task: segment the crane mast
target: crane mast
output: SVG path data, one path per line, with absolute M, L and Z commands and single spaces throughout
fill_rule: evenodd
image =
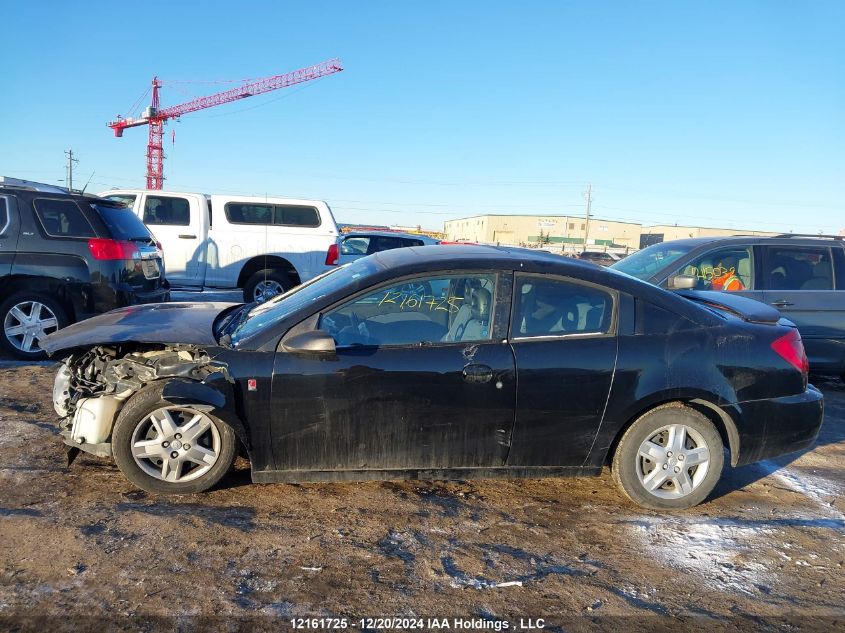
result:
M 149 125 L 149 135 L 147 149 L 147 159 L 146 188 L 157 190 L 162 189 L 164 178 L 163 163 L 164 157 L 162 143 L 164 122 L 182 115 L 299 84 L 338 72 L 343 70 L 340 60 L 336 58 L 319 64 L 287 73 L 264 78 L 245 83 L 235 88 L 192 100 L 178 105 L 161 109 L 159 91 L 163 83 L 156 77 L 153 78 L 151 102 L 140 117 L 135 118 L 118 116 L 116 120 L 109 122 L 108 127 L 112 128 L 116 137 L 122 137 L 124 129 L 145 125 Z

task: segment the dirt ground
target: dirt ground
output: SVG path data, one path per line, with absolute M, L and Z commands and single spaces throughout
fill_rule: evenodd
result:
M 727 471 L 712 500 L 689 511 L 665 516 L 633 507 L 615 489 L 607 472 L 598 478 L 556 480 L 252 485 L 244 463 L 209 494 L 162 499 L 135 490 L 110 461 L 83 455 L 68 469 L 50 400 L 53 367 L 0 360 L 0 630 L 290 630 L 292 618 L 348 618 L 348 628 L 371 630 L 443 630 L 442 617 L 452 630 L 529 630 L 529 625 L 551 631 L 669 629 L 677 631 L 705 626 L 712 630 L 845 630 L 845 386 L 837 380 L 816 380 L 826 395 L 826 419 L 817 445 L 811 452 Z M 360 621 L 366 617 L 403 617 L 404 621 Z M 312 631 L 333 623 L 325 619 L 305 624 Z

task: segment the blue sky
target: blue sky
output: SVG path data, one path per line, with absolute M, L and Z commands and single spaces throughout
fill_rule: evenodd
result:
M 64 177 L 64 150 L 72 147 L 79 158 L 75 181 L 84 183 L 94 171 L 90 190 L 144 186 L 146 128 L 129 129 L 120 140 L 104 124 L 129 109 L 156 75 L 166 80 L 223 80 L 273 75 L 339 56 L 347 70 L 309 84 L 188 115 L 166 128 L 166 189 L 304 196 L 329 200 L 339 221 L 420 225 L 437 230 L 445 219 L 484 213 L 583 213 L 585 184 L 594 185 L 593 214 L 608 219 L 807 232 L 837 232 L 845 226 L 845 3 L 756 1 L 666 2 L 216 2 L 3 2 L 4 35 L 0 42 L 5 87 L 0 104 L 0 174 L 54 182 Z M 227 88 L 231 84 L 171 83 L 162 90 L 164 106 Z

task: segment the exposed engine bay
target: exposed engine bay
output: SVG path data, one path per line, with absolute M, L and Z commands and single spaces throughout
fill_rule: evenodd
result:
M 67 457 L 71 463 L 80 450 L 103 456 L 111 456 L 110 436 L 115 419 L 126 400 L 147 384 L 166 378 L 182 378 L 202 382 L 214 374 L 222 374 L 228 378 L 226 364 L 214 361 L 203 349 L 188 345 L 134 345 L 98 346 L 72 355 L 65 359 L 55 378 L 53 393 L 54 409 L 63 420 L 61 433 L 71 448 Z

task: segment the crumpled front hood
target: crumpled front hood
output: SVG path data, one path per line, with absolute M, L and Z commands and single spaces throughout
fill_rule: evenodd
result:
M 80 347 L 131 342 L 173 344 L 216 345 L 212 325 L 221 311 L 238 304 L 218 302 L 174 302 L 167 303 L 136 305 L 114 310 L 69 326 L 48 336 L 40 342 L 41 348 L 51 355 L 59 351 Z

